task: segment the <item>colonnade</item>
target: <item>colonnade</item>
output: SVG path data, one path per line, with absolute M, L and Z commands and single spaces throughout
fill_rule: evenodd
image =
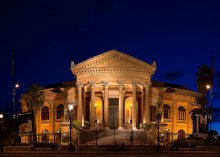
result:
M 150 83 L 140 84 L 136 82 L 130 82 L 132 89 L 132 112 L 132 127 L 135 128 L 137 127 L 138 114 L 137 93 L 137 86 L 140 85 L 143 87 L 142 90 L 144 97 L 144 98 L 142 109 L 144 110 L 141 110 L 142 114 L 142 119 L 143 123 L 147 123 L 150 122 L 150 112 L 149 95 L 149 91 Z M 88 86 L 89 86 L 90 90 L 90 106 L 89 110 L 90 114 L 89 120 L 91 127 L 95 127 L 96 114 L 95 105 L 95 99 L 96 83 L 94 82 L 89 82 L 89 84 L 84 85 L 81 83 L 77 83 L 77 100 L 77 119 L 83 124 L 85 117 L 85 101 L 84 104 L 82 100 L 83 98 L 83 92 L 82 88 Z M 104 127 L 109 127 L 109 96 L 110 98 L 109 91 L 109 87 L 111 87 L 111 85 L 108 81 L 104 81 L 100 84 L 103 86 L 103 96 L 104 104 L 103 102 L 104 111 L 103 109 L 104 114 L 102 120 Z M 124 96 L 124 88 L 125 82 L 121 81 L 117 81 L 118 89 L 119 93 L 118 98 L 118 108 L 118 115 L 119 119 L 118 126 L 119 129 L 124 127 L 123 121 L 124 117 L 123 110 L 125 104 L 123 104 Z

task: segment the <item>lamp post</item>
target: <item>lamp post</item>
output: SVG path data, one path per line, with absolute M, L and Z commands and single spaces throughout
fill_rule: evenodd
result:
M 213 88 L 211 85 L 207 84 L 206 87 L 210 92 L 210 113 L 209 117 L 210 127 L 210 132 L 212 129 L 212 109 L 213 111 L 212 104 L 213 96 L 212 92 Z
M 160 123 L 162 115 L 162 112 L 159 110 L 160 104 L 158 104 L 157 117 L 157 131 L 158 129 L 157 136 L 157 143 L 156 150 L 157 152 L 161 152 L 160 139 Z
M 1 141 L 0 145 L 1 149 L 0 150 L 1 151 L 3 147 L 3 132 L 4 118 L 4 114 L 2 113 L 0 113 L 0 141 L 1 139 L 0 143 Z
M 13 136 L 12 143 L 16 142 L 15 141 L 15 132 L 16 118 L 16 100 L 15 102 L 16 94 L 16 88 L 17 90 L 20 86 L 20 84 L 16 83 L 15 83 L 13 87 L 12 95 L 13 101 L 13 131 L 12 129 Z
M 70 139 L 68 149 L 68 151 L 73 151 L 72 140 L 72 111 L 74 107 L 74 104 L 72 103 L 71 102 L 68 106 L 68 111 L 70 122 L 69 127 L 70 135 Z

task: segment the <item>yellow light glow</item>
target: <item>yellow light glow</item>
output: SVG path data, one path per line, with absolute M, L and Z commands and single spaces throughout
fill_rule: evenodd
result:
M 211 87 L 208 83 L 206 86 L 207 89 L 210 89 Z
M 20 86 L 17 82 L 15 85 L 15 88 L 19 88 Z
M 2 120 L 4 117 L 4 116 L 1 112 L 0 117 Z
M 70 111 L 74 110 L 73 109 L 74 103 L 73 105 L 72 103 L 68 105 L 69 112 Z

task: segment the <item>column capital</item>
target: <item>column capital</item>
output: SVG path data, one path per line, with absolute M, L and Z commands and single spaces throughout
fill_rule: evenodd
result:
M 124 83 L 124 81 L 120 80 L 118 82 L 118 86 L 121 87 L 123 87 Z
M 83 87 L 83 85 L 80 81 L 79 83 L 76 83 L 76 86 L 79 88 Z
M 132 81 L 131 83 L 133 88 L 137 88 L 136 87 L 138 83 L 136 81 Z
M 92 87 L 94 87 L 96 83 L 94 82 L 96 81 L 89 81 L 89 85 Z
M 151 86 L 151 82 L 147 82 L 142 85 L 146 88 L 149 88 Z
M 108 89 L 109 85 L 109 81 L 103 81 L 104 88 L 105 87 L 107 87 Z

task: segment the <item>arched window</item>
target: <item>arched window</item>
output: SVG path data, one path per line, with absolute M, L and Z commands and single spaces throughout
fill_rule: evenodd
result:
M 49 142 L 49 131 L 45 129 L 46 130 L 43 130 L 41 135 L 42 137 L 42 142 Z
M 165 104 L 164 106 L 163 104 L 163 110 L 164 118 L 166 119 L 170 119 L 170 109 L 169 105 Z
M 61 104 L 57 106 L 57 117 L 56 115 L 57 119 L 62 119 L 64 116 L 64 106 L 65 105 Z
M 179 130 L 178 133 L 178 140 L 185 139 L 185 131 L 183 130 Z
M 44 106 L 41 111 L 41 120 L 49 120 L 49 108 L 46 106 Z
M 186 111 L 184 107 L 182 106 L 181 105 L 178 109 L 178 120 L 186 120 Z

